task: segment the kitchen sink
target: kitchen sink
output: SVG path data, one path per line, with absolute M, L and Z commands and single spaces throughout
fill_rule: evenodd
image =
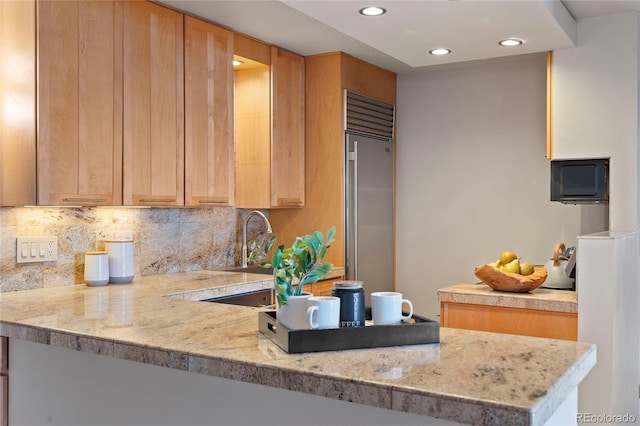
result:
M 253 273 L 258 274 L 273 275 L 273 268 L 264 268 L 258 265 L 250 265 L 245 267 L 241 266 L 219 267 L 214 268 L 213 270 L 218 271 L 232 272 Z
M 203 300 L 205 302 L 211 302 L 256 307 L 266 307 L 274 304 L 273 297 L 273 292 L 270 288 L 265 290 L 260 290 L 228 296 L 224 296 Z

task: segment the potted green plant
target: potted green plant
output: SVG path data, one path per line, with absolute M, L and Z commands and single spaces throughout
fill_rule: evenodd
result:
M 314 283 L 323 278 L 332 270 L 333 264 L 323 261 L 328 249 L 333 242 L 336 230 L 334 225 L 325 235 L 318 231 L 296 238 L 291 247 L 279 246 L 274 249 L 273 254 L 269 258 L 269 253 L 274 246 L 277 238 L 274 234 L 263 243 L 252 242 L 249 260 L 265 268 L 273 268 L 273 276 L 278 308 L 277 313 L 277 320 L 290 328 L 306 328 L 300 321 L 306 320 L 306 299 L 312 295 L 303 291 L 305 284 Z M 296 313 L 292 313 L 293 307 L 284 308 L 294 303 L 301 305 L 295 309 L 300 311 L 304 306 L 304 313 L 301 320 Z M 289 316 L 299 319 L 289 320 Z

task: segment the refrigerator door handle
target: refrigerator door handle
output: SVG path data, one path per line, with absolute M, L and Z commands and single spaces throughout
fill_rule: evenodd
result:
M 357 140 L 354 140 L 353 145 L 353 151 L 352 155 L 353 159 L 353 171 L 354 169 L 353 177 L 353 191 L 354 205 L 352 206 L 353 210 L 353 219 L 358 218 L 358 162 L 357 157 L 358 144 Z M 356 280 L 358 279 L 358 266 L 357 262 L 358 256 L 358 226 L 353 226 L 354 234 L 354 259 L 352 259 L 353 267 L 353 279 Z

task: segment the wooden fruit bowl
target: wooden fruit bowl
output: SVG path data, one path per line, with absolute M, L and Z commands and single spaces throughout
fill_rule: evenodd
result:
M 475 268 L 475 273 L 476 277 L 493 289 L 508 292 L 527 292 L 535 289 L 544 283 L 547 277 L 547 270 L 541 266 L 535 266 L 532 274 L 525 276 L 518 274 L 506 272 L 500 270 L 490 265 L 486 264 Z

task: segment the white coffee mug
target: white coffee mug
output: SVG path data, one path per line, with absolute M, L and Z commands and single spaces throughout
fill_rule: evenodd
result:
M 107 251 L 109 260 L 109 282 L 117 284 L 126 283 L 131 283 L 134 277 L 134 244 L 132 240 L 112 240 L 108 241 L 105 241 L 105 250 Z
M 106 251 L 94 251 L 90 252 L 86 252 L 84 258 L 85 258 L 84 271 L 84 281 L 89 286 L 103 286 L 109 284 L 109 269 L 108 256 Z
M 402 294 L 398 292 L 375 292 L 371 294 L 371 303 L 372 317 L 374 325 L 400 324 L 402 320 L 410 319 L 413 314 L 413 307 L 411 302 L 407 299 L 403 299 Z M 403 315 L 402 310 L 403 303 L 409 307 L 409 312 L 407 316 Z
M 309 298 L 307 301 L 308 305 L 307 314 L 307 322 L 310 329 L 322 329 L 339 328 L 340 324 L 340 298 L 331 296 L 315 296 Z

